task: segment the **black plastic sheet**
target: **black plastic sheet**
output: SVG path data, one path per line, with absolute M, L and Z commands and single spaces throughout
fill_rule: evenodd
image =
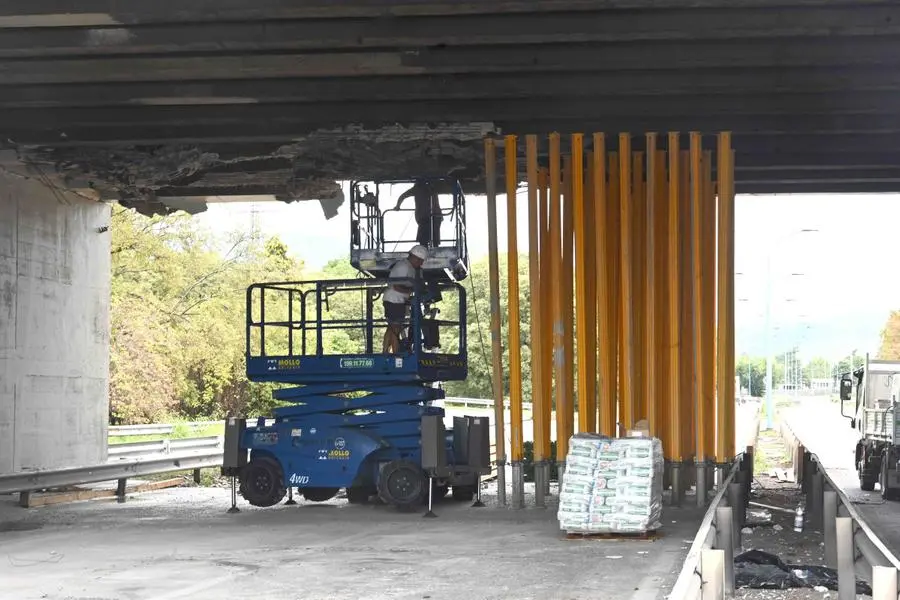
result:
M 793 565 L 785 563 L 775 555 L 758 550 L 750 550 L 735 557 L 734 564 L 735 587 L 740 588 L 763 589 L 782 589 L 823 587 L 834 591 L 838 591 L 838 575 L 835 569 L 820 566 L 806 565 Z M 856 590 L 857 594 L 872 595 L 871 587 L 866 582 L 856 580 Z

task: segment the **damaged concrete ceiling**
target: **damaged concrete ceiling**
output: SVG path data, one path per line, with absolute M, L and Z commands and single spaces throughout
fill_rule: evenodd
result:
M 882 0 L 485 0 L 154 0 L 6 0 L 0 4 L 0 167 L 57 178 L 61 183 L 152 212 L 184 204 L 183 198 L 270 194 L 282 200 L 322 199 L 331 212 L 341 200 L 337 179 L 455 174 L 476 189 L 482 172 L 482 137 L 489 134 L 562 132 L 734 131 L 737 192 L 900 191 L 900 5 Z

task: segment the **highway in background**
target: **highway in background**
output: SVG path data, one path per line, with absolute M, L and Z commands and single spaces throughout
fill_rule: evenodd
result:
M 795 434 L 808 451 L 816 455 L 829 474 L 855 504 L 861 516 L 865 519 L 889 550 L 896 555 L 900 552 L 900 502 L 886 502 L 882 500 L 878 486 L 874 492 L 866 492 L 860 489 L 858 477 L 854 466 L 855 446 L 859 437 L 858 432 L 851 428 L 850 420 L 841 416 L 839 403 L 826 398 L 812 398 L 803 400 L 795 407 L 787 409 L 783 413 Z

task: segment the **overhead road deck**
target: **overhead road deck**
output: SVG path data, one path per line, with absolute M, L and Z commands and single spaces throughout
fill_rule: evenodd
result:
M 3 168 L 44 177 L 56 174 L 67 187 L 95 189 L 101 197 L 124 199 L 152 211 L 169 197 L 270 193 L 287 200 L 336 196 L 335 178 L 393 176 L 399 171 L 442 175 L 450 171 L 480 187 L 482 137 L 490 134 L 603 131 L 732 131 L 736 156 L 737 193 L 900 190 L 900 151 L 894 141 L 900 125 L 900 5 L 884 0 L 579 0 L 450 2 L 446 0 L 188 0 L 178 3 L 137 0 L 8 0 L 0 8 L 0 135 L 7 150 L 0 157 Z

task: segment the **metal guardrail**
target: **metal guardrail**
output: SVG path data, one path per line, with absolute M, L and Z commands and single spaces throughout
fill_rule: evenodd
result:
M 754 450 L 756 440 L 755 436 L 748 443 L 746 451 L 737 456 L 710 503 L 685 559 L 682 569 L 666 600 L 695 600 L 720 599 L 727 595 L 734 595 L 734 553 L 741 548 L 741 529 L 744 523 L 753 474 Z M 761 416 L 757 408 L 753 421 L 753 431 L 758 432 Z
M 108 435 L 111 437 L 125 437 L 147 435 L 168 435 L 173 433 L 178 425 L 182 425 L 192 429 L 197 429 L 204 428 L 225 423 L 220 420 L 218 421 L 205 421 L 187 422 L 179 424 L 152 424 L 113 426 L 108 426 Z
M 198 452 L 143 459 L 129 459 L 111 462 L 106 464 L 48 470 L 29 471 L 6 475 L 0 475 L 0 494 L 25 493 L 39 490 L 59 488 L 68 486 L 117 480 L 122 481 L 130 478 L 176 471 L 194 470 L 221 466 L 222 452 L 219 448 L 217 451 Z
M 743 454 L 732 465 L 715 495 L 711 501 L 689 550 L 682 569 L 667 600 L 705 600 L 709 598 L 722 598 L 726 591 L 734 592 L 734 572 L 733 563 L 734 551 L 740 548 L 740 531 L 749 486 L 752 479 L 752 452 Z
M 108 449 L 108 462 L 127 458 L 150 457 L 189 452 L 222 452 L 223 439 L 220 435 L 194 438 L 174 439 L 167 439 L 152 441 L 129 442 L 117 444 L 109 444 Z
M 838 600 L 856 600 L 856 574 L 872 584 L 873 600 L 896 599 L 900 561 L 878 537 L 856 509 L 852 501 L 843 490 L 831 477 L 816 455 L 808 451 L 787 421 L 783 420 L 781 424 L 781 435 L 785 443 L 792 451 L 795 480 L 801 483 L 807 502 L 807 513 L 812 522 L 823 530 L 827 566 L 838 569 L 839 585 Z

